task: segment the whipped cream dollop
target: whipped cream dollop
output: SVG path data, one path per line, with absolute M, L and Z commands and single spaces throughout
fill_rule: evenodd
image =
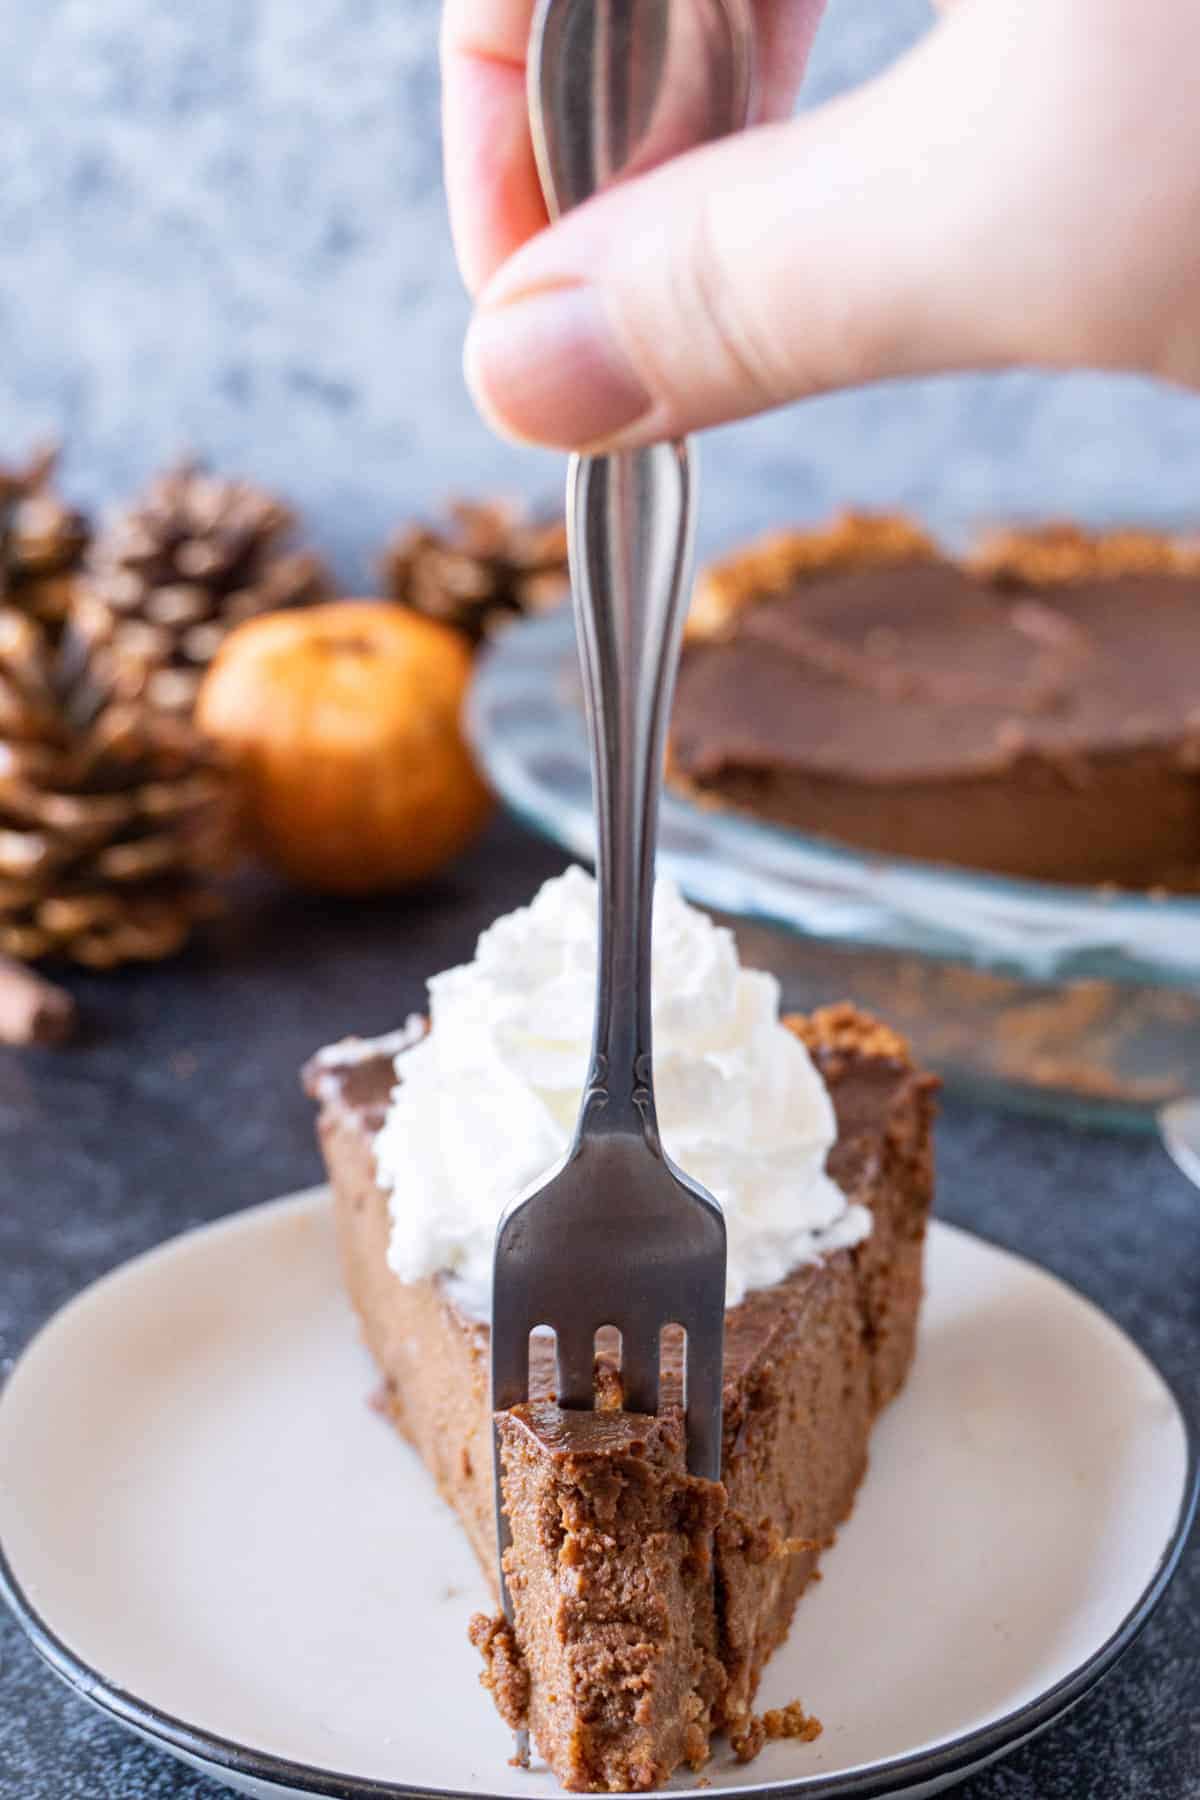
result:
M 597 884 L 582 868 L 546 883 L 530 905 L 498 920 L 480 936 L 474 960 L 430 981 L 430 1032 L 395 1057 L 398 1083 L 374 1145 L 378 1178 L 391 1195 L 390 1265 L 405 1282 L 447 1271 L 460 1304 L 478 1318 L 488 1316 L 494 1231 L 504 1206 L 553 1168 L 571 1142 L 589 1064 L 597 954 Z M 751 1289 L 774 1283 L 796 1266 L 862 1240 L 872 1228 L 868 1209 L 849 1203 L 823 1166 L 837 1129 L 828 1090 L 803 1045 L 779 1018 L 779 986 L 773 975 L 741 968 L 733 935 L 687 903 L 671 883 L 659 881 L 655 901 L 652 997 L 657 1104 L 662 1141 L 676 1162 L 715 1196 L 725 1213 L 728 1242 L 727 1302 L 734 1305 Z

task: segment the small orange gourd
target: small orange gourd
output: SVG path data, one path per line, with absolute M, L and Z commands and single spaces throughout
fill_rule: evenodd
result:
M 259 616 L 228 636 L 205 680 L 197 706 L 197 722 L 241 773 L 248 828 L 255 848 L 294 880 L 320 890 L 355 895 L 401 888 L 436 873 L 475 837 L 493 804 L 461 731 L 461 713 L 472 666 L 471 647 L 461 634 L 397 604 L 364 598 Z

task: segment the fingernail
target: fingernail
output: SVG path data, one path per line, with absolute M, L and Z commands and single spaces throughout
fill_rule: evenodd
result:
M 477 312 L 468 334 L 465 362 L 468 383 L 481 409 L 499 429 L 520 438 L 566 447 L 579 447 L 603 442 L 629 429 L 651 411 L 654 401 L 616 340 L 599 293 L 584 284 L 541 290 Z

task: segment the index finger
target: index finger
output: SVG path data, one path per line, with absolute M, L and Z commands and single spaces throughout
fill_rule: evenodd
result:
M 442 47 L 445 178 L 453 234 L 463 276 L 472 294 L 478 291 L 509 256 L 548 223 L 529 131 L 526 89 L 527 50 L 535 0 L 446 0 L 443 14 Z M 784 118 L 794 103 L 826 0 L 751 0 L 756 29 L 759 67 L 758 119 Z
M 475 293 L 514 250 L 548 223 L 530 137 L 525 83 L 526 57 L 534 0 L 445 0 L 442 31 L 443 127 L 446 190 L 457 253 L 467 287 Z

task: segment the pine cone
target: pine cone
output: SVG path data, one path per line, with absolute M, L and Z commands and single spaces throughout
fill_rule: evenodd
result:
M 460 628 L 477 643 L 515 617 L 549 610 L 565 597 L 569 587 L 565 527 L 561 521 L 535 522 L 517 508 L 497 502 L 461 502 L 452 505 L 447 529 L 411 525 L 396 538 L 384 556 L 383 575 L 389 596 L 427 615 Z
M 92 641 L 105 647 L 116 692 L 123 698 L 142 698 L 161 711 L 189 719 L 204 673 L 230 629 L 256 614 L 310 603 L 332 594 L 332 581 L 314 553 L 286 548 L 296 521 L 283 502 L 246 481 L 218 478 L 187 462 L 157 478 L 135 505 L 102 534 L 89 561 L 82 619 Z
M 115 697 L 99 673 L 91 650 L 71 618 L 45 617 L 37 582 L 14 581 L 0 595 L 0 954 L 28 961 L 54 954 L 97 968 L 165 955 L 181 947 L 196 919 L 211 910 L 203 878 L 219 862 L 231 821 L 228 780 L 187 725 Z M 5 476 L 0 479 L 0 548 L 17 540 L 24 487 Z
M 52 489 L 59 454 L 54 446 L 34 452 L 24 468 L 0 469 L 0 598 L 11 596 L 25 614 L 55 627 L 62 623 L 74 603 L 77 579 L 91 534 L 85 516 L 69 507 Z

